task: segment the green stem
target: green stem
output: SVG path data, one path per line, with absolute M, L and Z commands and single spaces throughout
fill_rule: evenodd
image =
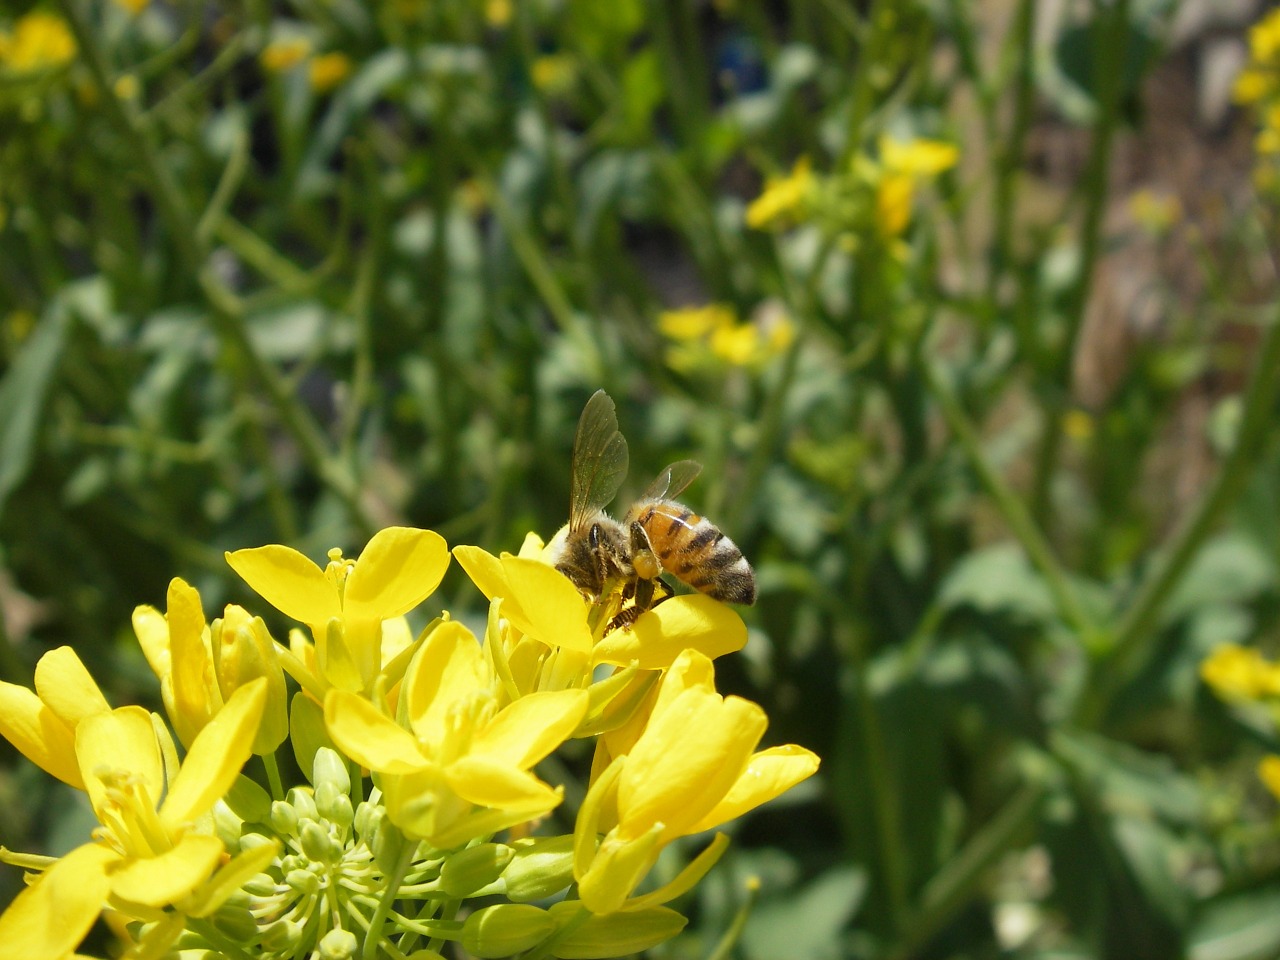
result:
M 726 931 L 708 956 L 706 960 L 729 960 L 735 948 L 741 939 L 747 922 L 759 898 L 760 890 L 760 879 L 753 875 L 746 880 L 746 897 Z
M 282 780 L 275 752 L 264 754 L 262 758 L 273 800 L 284 800 L 285 796 Z
M 362 960 L 373 960 L 377 955 L 384 925 L 412 864 L 417 844 L 406 839 L 392 874 L 384 878 L 385 886 L 377 906 L 366 931 L 361 953 Z
M 930 390 L 981 483 L 1009 528 L 1043 577 L 1061 615 L 1083 638 L 1087 649 L 1097 642 L 1095 628 L 1086 615 L 1065 573 L 1048 543 L 1022 503 L 1007 486 L 985 457 L 976 431 L 935 366 L 927 362 L 921 364 Z
M 968 842 L 924 887 L 920 911 L 912 918 L 902 938 L 884 960 L 904 960 L 917 954 L 920 948 L 965 904 L 969 902 L 987 870 L 1008 850 L 1036 814 L 1045 795 L 1043 787 L 1037 784 L 1024 786 L 995 817 L 982 827 Z
M 1102 225 L 1109 195 L 1108 177 L 1112 142 L 1119 117 L 1122 66 L 1129 33 L 1129 0 L 1116 0 L 1109 8 L 1095 2 L 1094 9 L 1098 20 L 1093 45 L 1095 56 L 1094 88 L 1098 93 L 1098 112 L 1094 127 L 1091 151 L 1082 183 L 1086 204 L 1082 228 L 1079 281 L 1065 310 L 1066 327 L 1061 344 L 1053 346 L 1047 367 L 1048 381 L 1042 395 L 1044 422 L 1040 445 L 1036 456 L 1031 495 L 1032 515 L 1044 529 L 1050 513 L 1052 480 L 1061 444 L 1061 400 L 1069 392 L 1073 360 L 1092 288 L 1101 242 Z
M 1210 486 L 1140 588 L 1120 623 L 1114 643 L 1104 658 L 1096 662 L 1091 680 L 1077 710 L 1080 724 L 1092 727 L 1101 721 L 1112 698 L 1147 660 L 1160 634 L 1156 628 L 1163 603 L 1181 579 L 1207 536 L 1247 482 L 1257 453 L 1272 426 L 1274 409 L 1280 390 L 1280 314 L 1265 332 L 1253 375 L 1244 395 L 1244 410 L 1236 442 Z

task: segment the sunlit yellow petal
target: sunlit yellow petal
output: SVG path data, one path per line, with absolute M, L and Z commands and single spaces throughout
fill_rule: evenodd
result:
M 415 736 L 425 743 L 440 743 L 448 735 L 452 706 L 455 700 L 470 696 L 475 690 L 487 688 L 488 672 L 477 640 L 467 628 L 456 621 L 447 621 L 434 630 L 415 655 L 406 673 L 402 695 L 410 726 Z
M 159 908 L 172 904 L 191 893 L 214 873 L 224 853 L 223 845 L 216 837 L 189 833 L 172 849 L 156 857 L 131 860 L 111 874 L 111 893 L 128 902 Z
M 545 550 L 546 545 L 540 536 L 530 530 L 526 535 L 518 552 L 517 556 L 528 559 L 541 559 Z
M 478 547 L 466 545 L 453 547 L 453 554 L 473 582 L 490 601 L 498 597 L 503 598 L 502 615 L 523 632 L 528 632 L 529 625 L 517 598 L 513 593 L 500 559 Z
M 145 787 L 153 805 L 161 795 L 164 786 L 162 757 L 149 712 L 139 706 L 127 706 L 108 712 L 87 717 L 76 727 L 76 753 L 86 790 L 95 811 L 102 813 L 105 788 L 103 777 L 110 779 L 126 773 L 133 782 Z
M 630 893 L 654 864 L 661 849 L 661 824 L 656 824 L 644 834 L 631 841 L 622 841 L 610 836 L 600 846 L 585 873 L 578 876 L 580 898 L 594 914 L 607 914 L 620 909 Z
M 729 839 L 724 833 L 717 833 L 710 844 L 692 861 L 687 864 L 674 879 L 648 894 L 629 899 L 626 906 L 628 912 L 644 909 L 665 903 L 692 890 L 718 861 L 729 846 Z
M 319 624 L 342 614 L 337 591 L 318 566 L 296 550 L 282 545 L 268 545 L 226 553 L 226 561 L 246 583 L 282 613 L 302 623 Z
M 195 900 L 183 905 L 184 913 L 196 917 L 206 917 L 214 912 L 256 874 L 265 871 L 281 851 L 279 840 L 253 847 L 238 855 L 222 868 L 197 892 Z
M 75 757 L 75 731 L 62 720 L 29 689 L 0 680 L 0 734 L 32 762 L 48 773 L 75 787 L 83 789 L 84 783 Z
M 423 767 L 425 760 L 413 735 L 383 714 L 369 701 L 355 694 L 339 690 L 331 690 L 325 697 L 325 719 L 326 729 L 336 745 L 347 755 L 369 769 L 390 774 L 408 774 Z
M 347 615 L 359 618 L 387 619 L 405 614 L 433 592 L 447 569 L 450 555 L 444 539 L 432 531 L 405 527 L 389 527 L 380 531 L 369 541 L 346 580 L 342 607 Z
M 35 669 L 34 682 L 35 689 L 40 698 L 60 718 L 73 728 L 86 716 L 109 711 L 110 706 L 98 686 L 73 649 L 67 645 L 50 651 L 42 656 Z
M 595 662 L 626 665 L 634 661 L 643 669 L 666 669 L 684 649 L 694 649 L 712 658 L 743 649 L 747 639 L 747 630 L 740 616 L 726 605 L 702 594 L 676 596 L 642 614 L 630 628 L 610 631 L 594 648 Z
M 760 706 L 737 697 L 724 698 L 699 690 L 686 691 L 660 715 L 655 716 L 631 752 L 618 787 L 619 828 L 628 838 L 658 822 L 665 825 L 664 837 L 668 840 L 687 831 L 688 826 L 702 819 L 721 801 L 740 777 L 768 722 Z
M 477 733 L 472 742 L 473 753 L 526 770 L 541 760 L 559 746 L 574 730 L 585 715 L 589 700 L 587 690 L 563 690 L 530 694 L 507 706 Z
M 237 690 L 220 711 L 204 728 L 191 745 L 160 809 L 160 816 L 168 825 L 189 823 L 208 812 L 216 801 L 226 794 L 250 755 L 254 739 L 264 711 L 268 687 L 265 678 L 258 678 Z
M 807 778 L 817 771 L 820 762 L 818 757 L 807 749 L 789 744 L 759 752 L 752 756 L 745 770 L 726 795 L 709 813 L 688 829 L 691 834 L 711 829 L 771 800 Z
M 140 646 L 151 669 L 162 681 L 171 674 L 171 663 L 168 626 L 163 614 L 153 606 L 141 605 L 133 609 L 132 624 Z
M 0 943 L 5 957 L 11 960 L 45 960 L 68 956 L 84 937 L 98 916 L 109 891 L 107 867 L 119 860 L 119 855 L 105 846 L 89 843 L 75 849 L 60 859 L 33 885 L 20 892 L 0 918 Z
M 502 559 L 503 570 L 527 622 L 526 632 L 548 644 L 579 652 L 590 652 L 593 638 L 587 624 L 585 600 L 570 580 L 553 567 L 539 561 L 507 556 Z
M 553 809 L 561 801 L 561 792 L 546 785 L 534 775 L 517 769 L 509 765 L 478 757 L 465 757 L 445 768 L 446 783 L 460 796 L 473 803 L 519 813 L 523 816 L 533 817 Z
M 174 578 L 169 585 L 167 597 L 167 616 L 171 662 L 174 715 L 171 719 L 180 740 L 188 747 L 203 727 L 222 705 L 206 630 L 206 623 L 198 591 L 179 578 Z

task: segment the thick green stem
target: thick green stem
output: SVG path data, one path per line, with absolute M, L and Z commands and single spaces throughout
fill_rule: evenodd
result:
M 1229 505 L 1234 501 L 1251 475 L 1257 453 L 1273 424 L 1273 414 L 1280 390 L 1280 316 L 1275 318 L 1263 337 L 1252 379 L 1245 393 L 1243 414 L 1235 444 L 1213 481 L 1139 589 L 1121 622 L 1115 639 L 1106 656 L 1095 664 L 1091 683 L 1087 684 L 1077 712 L 1080 724 L 1093 727 L 1103 719 L 1114 695 L 1131 679 L 1149 657 L 1160 635 L 1157 627 L 1162 606 Z

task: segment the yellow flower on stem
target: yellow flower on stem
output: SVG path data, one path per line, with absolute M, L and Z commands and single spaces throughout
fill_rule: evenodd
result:
M 439 625 L 416 652 L 405 674 L 399 701 L 400 724 L 367 699 L 345 690 L 331 690 L 325 698 L 325 725 L 334 742 L 352 759 L 378 774 L 389 818 L 409 836 L 445 849 L 544 815 L 561 802 L 563 789 L 550 787 L 529 771 L 571 735 L 586 714 L 589 694 L 579 689 L 533 693 L 503 705 L 502 687 L 472 633 L 453 620 Z
M 300 64 L 310 55 L 312 48 L 310 41 L 303 37 L 288 37 L 271 41 L 263 50 L 260 56 L 261 65 L 270 73 L 281 73 L 289 71 Z
M 1257 649 L 1230 643 L 1217 647 L 1212 654 L 1200 664 L 1201 678 L 1224 700 L 1255 700 L 1270 696 L 1280 697 L 1280 665 L 1267 661 Z
M 195 739 L 180 766 L 170 744 L 163 748 L 153 716 L 139 706 L 97 711 L 82 716 L 75 727 L 74 746 L 62 762 L 73 762 L 100 824 L 92 839 L 49 866 L 41 877 L 19 895 L 0 918 L 0 941 L 12 957 L 68 957 L 106 906 L 134 917 L 158 918 L 161 911 L 171 907 L 192 916 L 207 916 L 232 894 L 236 886 L 218 882 L 219 869 L 241 876 L 259 871 L 276 855 L 274 845 L 261 846 L 226 865 L 223 843 L 212 833 L 211 809 L 227 793 L 250 754 L 254 731 L 262 716 L 266 695 L 266 681 L 260 680 L 240 689 Z
M 15 72 L 29 72 L 60 67 L 74 59 L 77 52 L 75 40 L 65 21 L 55 15 L 36 10 L 21 17 L 16 21 L 12 34 L 0 32 L 0 65 Z
M 926 139 L 899 140 L 883 136 L 879 142 L 879 178 L 876 190 L 876 222 L 883 236 L 891 238 L 901 235 L 909 224 L 917 188 L 922 181 L 938 176 L 955 165 L 959 157 L 958 149 L 953 145 L 939 141 Z
M 613 756 L 591 785 L 575 826 L 574 872 L 584 904 L 595 914 L 646 907 L 676 894 L 667 888 L 641 898 L 631 898 L 631 893 L 655 863 L 663 847 L 676 838 L 709 830 L 760 805 L 815 773 L 819 760 L 812 752 L 792 744 L 755 752 L 768 720 L 757 704 L 737 697 L 722 697 L 715 691 L 712 661 L 693 650 L 683 652 L 662 679 L 650 716 L 633 743 Z M 696 882 L 723 848 L 724 841 L 718 840 L 673 883 L 679 892 Z
M 745 215 L 746 226 L 755 229 L 765 229 L 790 225 L 807 218 L 809 205 L 817 183 L 808 156 L 802 156 L 796 162 L 788 176 L 768 178 L 760 195 L 748 205 Z
M 313 636 L 315 673 L 306 668 L 313 651 L 295 649 L 293 657 L 282 656 L 283 667 L 319 701 L 329 687 L 367 693 L 384 663 L 383 622 L 397 619 L 419 604 L 436 589 L 447 568 L 450 555 L 442 537 L 432 531 L 391 526 L 374 535 L 356 560 L 345 559 L 337 548 L 329 552 L 330 563 L 323 570 L 304 555 L 287 546 L 271 545 L 227 553 L 228 564 L 261 596 L 286 615 L 310 627 Z

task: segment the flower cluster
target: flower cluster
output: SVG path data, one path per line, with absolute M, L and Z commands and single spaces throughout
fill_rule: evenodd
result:
M 817 770 L 818 758 L 797 745 L 758 749 L 767 721 L 759 705 L 715 691 L 713 659 L 745 644 L 746 628 L 733 611 L 702 595 L 674 597 L 614 629 L 620 594 L 590 604 L 547 560 L 542 541 L 530 534 L 518 556 L 459 546 L 451 552 L 491 603 L 482 637 L 443 613 L 414 638 L 404 617 L 436 589 L 452 557 L 442 538 L 429 531 L 394 526 L 376 534 L 355 561 L 333 550 L 324 569 L 289 547 L 272 545 L 229 553 L 228 563 L 263 599 L 300 625 L 280 644 L 261 618 L 234 604 L 209 622 L 194 587 L 174 579 L 164 612 L 144 605 L 134 612 L 134 630 L 156 675 L 169 725 L 137 705 L 113 709 L 70 647 L 51 651 L 38 662 L 33 689 L 0 682 L 0 733 L 43 769 L 86 794 L 100 825 L 87 842 L 59 859 L 0 850 L 0 859 L 29 870 L 29 884 L 0 918 L 0 941 L 18 956 L 59 960 L 69 957 L 101 914 L 122 940 L 124 957 L 322 957 L 429 956 L 454 940 L 471 956 L 615 957 L 637 952 L 678 934 L 687 920 L 667 904 L 700 881 L 728 845 L 720 833 L 675 877 L 656 889 L 644 882 L 662 850 L 675 839 L 708 831 L 777 796 Z M 538 763 L 574 739 L 595 743 L 585 797 L 575 815 L 559 816 L 566 784 L 543 779 Z M 288 785 L 279 753 L 287 744 L 303 779 Z
M 1280 9 L 1273 11 L 1251 28 L 1249 36 L 1249 62 L 1236 79 L 1234 94 L 1237 103 L 1251 107 L 1255 112 L 1261 128 L 1255 139 L 1255 181 L 1259 189 L 1272 192 L 1280 189 Z
M 1200 664 L 1201 677 L 1221 699 L 1229 703 L 1259 706 L 1269 711 L 1274 725 L 1280 726 L 1280 663 L 1269 661 L 1256 649 L 1228 643 L 1220 646 Z M 1280 755 L 1273 754 L 1263 757 L 1258 766 L 1258 775 L 1273 795 L 1280 801 Z
M 872 242 L 885 245 L 895 256 L 903 257 L 900 239 L 910 224 L 920 186 L 953 168 L 959 159 L 958 149 L 950 143 L 922 138 L 904 140 L 883 135 L 878 141 L 875 152 L 857 155 L 848 169 L 825 175 L 816 174 L 808 157 L 801 157 L 787 176 L 768 178 L 760 195 L 746 207 L 745 224 L 752 229 L 784 229 L 809 221 L 821 221 L 829 231 L 840 237 L 846 246 Z
M 674 369 L 684 372 L 733 368 L 759 368 L 784 352 L 795 339 L 795 325 L 776 301 L 765 301 L 749 320 L 741 322 L 733 308 L 721 303 L 662 312 L 658 318 L 658 330 L 673 343 L 666 354 L 667 363 Z

